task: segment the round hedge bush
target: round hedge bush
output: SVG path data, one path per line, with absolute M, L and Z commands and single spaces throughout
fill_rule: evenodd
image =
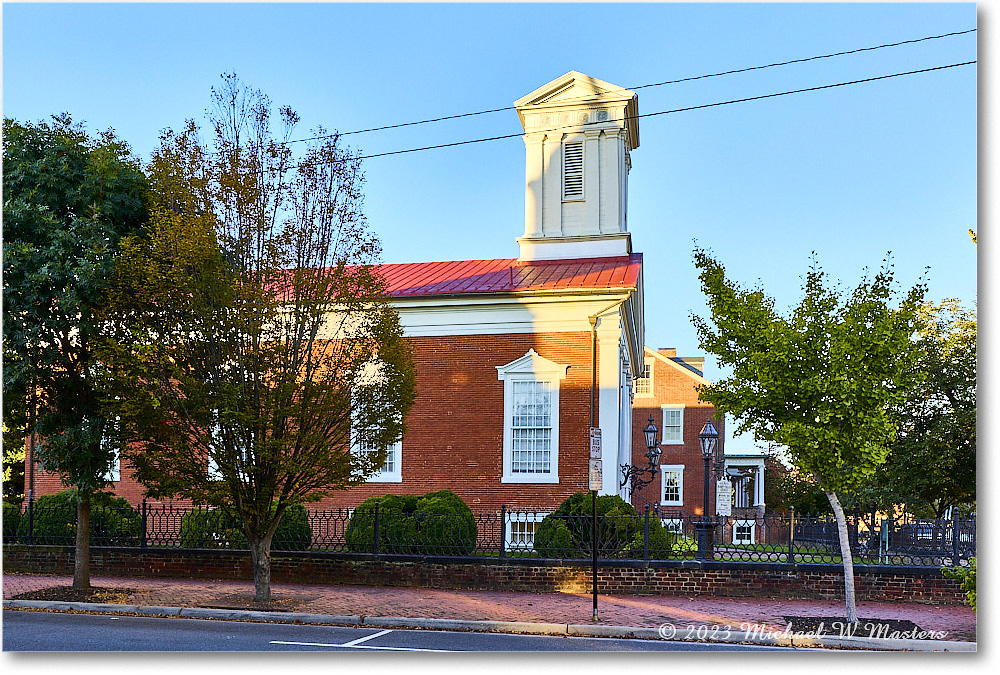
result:
M 3 521 L 2 534 L 4 543 L 10 543 L 14 542 L 17 536 L 18 526 L 21 519 L 21 512 L 19 506 L 7 502 L 3 502 Z
M 97 546 L 139 546 L 142 526 L 141 515 L 126 500 L 104 492 L 98 492 L 91 495 L 90 532 L 90 544 Z M 75 542 L 77 510 L 77 489 L 70 489 L 49 495 L 43 495 L 32 503 L 32 528 L 33 542 L 37 544 L 71 545 Z M 28 535 L 29 520 L 27 510 L 18 523 L 17 538 L 24 542 Z
M 587 493 L 575 493 L 566 499 L 555 511 L 544 518 L 539 525 L 534 540 L 534 548 L 542 557 L 557 558 L 572 558 L 589 557 L 592 553 L 593 527 L 592 518 L 592 497 Z M 637 513 L 632 505 L 616 495 L 597 496 L 596 506 L 599 518 L 597 532 L 598 555 L 604 557 L 642 558 L 645 547 L 645 518 Z M 677 535 L 666 530 L 658 519 L 651 517 L 649 521 L 649 554 L 651 558 L 669 558 L 677 542 Z
M 182 516 L 180 535 L 181 546 L 188 548 L 219 548 L 248 549 L 248 541 L 237 518 L 233 515 L 218 509 L 197 508 Z M 312 544 L 312 532 L 305 507 L 300 504 L 293 504 L 286 509 L 272 539 L 271 550 L 279 551 L 288 550 L 307 550 Z M 276 508 L 272 503 L 272 514 Z
M 467 556 L 471 554 L 475 546 L 478 530 L 474 515 L 462 499 L 449 490 L 441 490 L 418 497 L 413 495 L 388 495 L 370 498 L 357 507 L 349 522 L 345 536 L 349 550 L 356 552 L 375 552 L 375 513 L 378 506 L 378 551 L 384 553 Z

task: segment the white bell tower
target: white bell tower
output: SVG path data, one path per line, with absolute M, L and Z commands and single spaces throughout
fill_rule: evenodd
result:
M 627 179 L 631 164 L 629 153 L 639 145 L 637 95 L 633 92 L 572 70 L 513 103 L 525 131 L 526 161 L 525 232 L 518 240 L 521 260 L 536 260 L 623 256 L 631 253 L 630 235 L 627 230 Z

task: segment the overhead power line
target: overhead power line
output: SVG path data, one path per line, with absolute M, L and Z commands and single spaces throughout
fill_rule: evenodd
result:
M 778 67 L 894 47 L 967 34 L 978 31 L 975 27 L 971 29 L 866 47 L 766 64 L 660 82 L 620 88 L 614 92 L 641 89 L 681 83 Z M 303 142 L 341 136 L 353 135 L 399 128 L 514 110 L 514 105 L 498 108 L 450 115 L 427 119 L 343 132 L 287 141 L 283 144 Z
M 905 76 L 925 73 L 976 64 L 976 60 L 964 62 L 855 80 L 780 92 L 668 110 L 641 114 L 625 117 L 629 119 L 657 116 L 765 99 L 860 84 Z M 354 159 L 368 159 L 435 149 L 521 137 L 523 132 L 420 147 L 358 156 Z M 582 125 L 570 125 L 554 127 L 538 131 L 556 131 L 599 123 L 589 123 Z

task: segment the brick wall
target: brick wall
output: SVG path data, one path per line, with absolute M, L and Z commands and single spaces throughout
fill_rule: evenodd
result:
M 642 431 L 651 415 L 662 436 L 663 420 L 661 405 L 683 405 L 683 445 L 661 445 L 660 465 L 682 465 L 686 467 L 683 476 L 683 507 L 663 507 L 670 511 L 677 510 L 689 515 L 703 515 L 704 467 L 697 436 L 707 420 L 713 418 L 721 437 L 725 435 L 721 417 L 716 417 L 714 407 L 698 400 L 697 379 L 654 357 L 652 370 L 653 383 L 652 396 L 635 396 L 633 403 L 633 444 L 632 461 L 634 466 L 648 466 L 647 449 Z M 641 491 L 638 498 L 633 498 L 633 503 L 640 504 L 644 500 L 656 505 L 660 503 L 661 480 L 659 473 L 655 480 Z M 709 513 L 714 513 L 714 486 L 710 484 Z M 660 349 L 660 353 L 668 358 L 677 355 L 674 349 Z
M 590 593 L 590 565 L 541 564 L 536 561 L 519 560 L 497 563 L 412 559 L 378 560 L 360 556 L 308 553 L 273 553 L 271 562 L 273 582 L 398 586 L 511 591 Z M 608 594 L 664 595 L 712 595 L 716 596 L 843 599 L 843 573 L 838 565 L 731 564 L 684 562 L 639 562 L 598 568 L 599 591 Z M 253 580 L 248 552 L 181 550 L 147 550 L 91 547 L 91 570 L 93 574 L 150 577 Z M 882 571 L 855 566 L 857 601 L 885 601 L 959 605 L 965 601 L 958 580 L 944 578 L 936 568 L 907 568 Z M 73 568 L 73 547 L 31 547 L 8 544 L 3 551 L 3 570 L 17 572 L 72 574 Z
M 575 333 L 548 333 L 423 337 L 409 338 L 417 371 L 417 397 L 407 419 L 408 431 L 402 442 L 402 483 L 369 483 L 329 496 L 310 508 L 323 509 L 355 506 L 368 497 L 389 494 L 421 494 L 447 488 L 459 495 L 476 512 L 498 512 L 504 503 L 510 508 L 553 510 L 571 493 L 587 490 L 588 435 L 591 374 L 591 335 L 587 331 Z M 559 421 L 559 484 L 501 484 L 503 435 L 503 382 L 498 379 L 496 368 L 524 356 L 531 348 L 547 359 L 568 366 L 566 378 L 560 382 Z M 132 480 L 129 467 L 123 461 L 120 482 L 114 484 L 115 493 L 136 505 L 142 501 L 142 488 Z M 35 468 L 35 497 L 65 489 L 58 477 Z

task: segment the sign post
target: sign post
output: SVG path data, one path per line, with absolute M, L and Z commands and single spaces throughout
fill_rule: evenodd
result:
M 589 473 L 588 480 L 592 498 L 592 583 L 593 605 L 593 618 L 596 622 L 598 616 L 597 585 L 598 581 L 597 572 L 597 491 L 601 490 L 603 485 L 602 477 L 603 475 L 601 453 L 601 428 L 591 427 L 589 432 L 590 446 Z

